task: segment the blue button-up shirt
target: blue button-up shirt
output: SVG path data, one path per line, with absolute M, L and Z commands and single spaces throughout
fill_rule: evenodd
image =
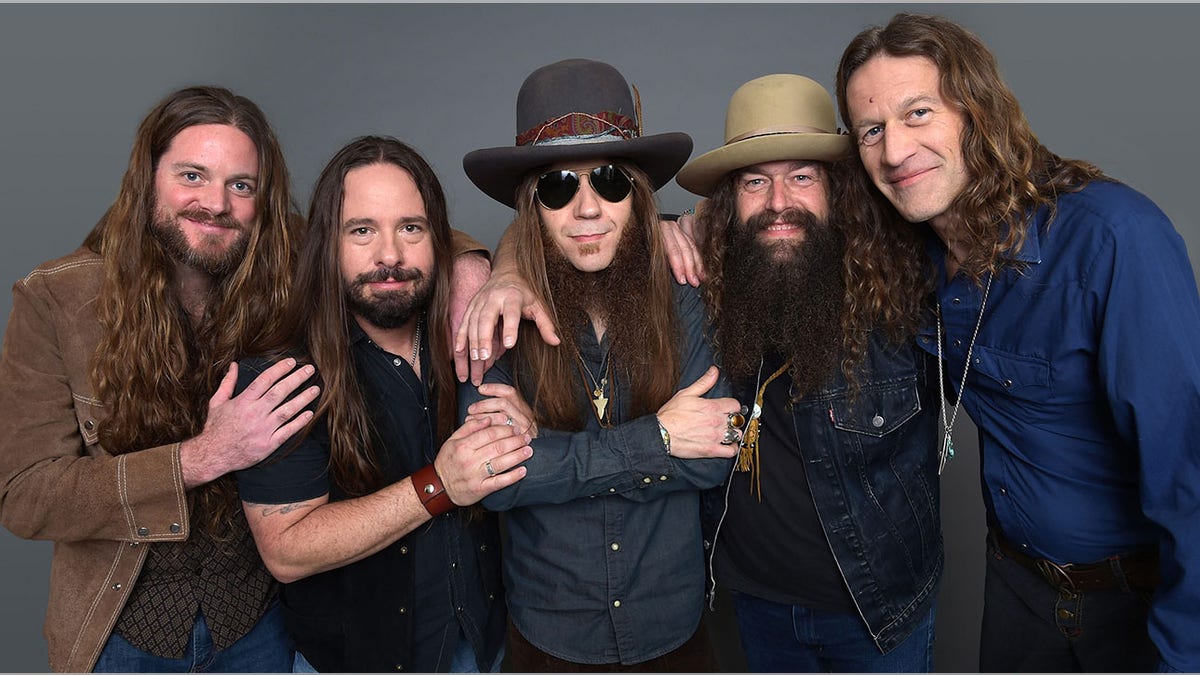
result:
M 523 636 L 538 648 L 561 659 L 588 664 L 637 664 L 678 648 L 695 633 L 702 612 L 705 589 L 699 490 L 719 485 L 731 469 L 732 459 L 676 459 L 666 453 L 654 414 L 630 419 L 630 383 L 620 372 L 616 378 L 617 394 L 611 397 L 614 428 L 604 430 L 590 412 L 591 402 L 581 378 L 579 405 L 588 409 L 586 430 L 571 433 L 540 429 L 524 479 L 483 499 L 486 508 L 506 511 L 510 540 L 503 557 L 510 617 Z M 675 294 L 683 338 L 679 389 L 692 383 L 714 363 L 713 354 L 704 332 L 704 307 L 695 288 L 680 286 Z M 608 342 L 600 343 L 589 328 L 579 338 L 580 353 L 592 373 L 599 373 Z M 513 384 L 508 354 L 486 373 L 484 381 Z M 460 397 L 460 412 L 482 396 L 470 386 Z M 706 396 L 728 396 L 728 385 L 722 380 Z
M 1062 563 L 1090 563 L 1111 555 L 1152 547 L 1160 550 L 1162 582 L 1151 609 L 1149 630 L 1167 665 L 1186 671 L 1200 671 L 1200 445 L 1200 299 L 1183 241 L 1164 214 L 1144 196 L 1125 185 L 1103 181 L 1059 198 L 1052 222 L 1045 207 L 1037 212 L 1022 249 L 1011 257 L 1024 269 L 1008 269 L 994 277 L 973 351 L 962 404 L 980 429 L 985 502 L 989 521 L 1029 554 Z M 943 318 L 947 382 L 958 389 L 984 291 L 961 275 L 945 279 L 944 250 L 935 240 L 928 249 L 938 274 L 937 299 Z M 922 348 L 938 353 L 933 320 L 919 336 Z

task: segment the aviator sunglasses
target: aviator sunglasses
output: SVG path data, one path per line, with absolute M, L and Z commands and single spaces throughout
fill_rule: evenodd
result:
M 579 189 L 580 181 L 579 173 L 571 170 L 557 170 L 542 174 L 538 179 L 535 194 L 541 205 L 550 210 L 558 210 L 568 205 L 572 200 Z M 587 172 L 593 190 L 603 199 L 612 203 L 622 202 L 630 193 L 632 188 L 631 179 L 623 170 L 612 164 L 595 167 Z

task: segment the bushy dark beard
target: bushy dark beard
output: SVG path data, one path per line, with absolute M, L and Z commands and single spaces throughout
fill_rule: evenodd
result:
M 762 355 L 772 353 L 793 363 L 794 392 L 804 395 L 825 383 L 838 360 L 842 341 L 841 315 L 844 303 L 844 282 L 842 268 L 845 243 L 841 230 L 806 211 L 791 209 L 780 214 L 783 220 L 804 227 L 804 241 L 762 241 L 755 234 L 777 219 L 777 214 L 765 211 L 729 228 L 721 306 L 717 321 L 718 339 L 723 368 L 735 382 L 754 384 Z
M 425 276 L 421 270 L 405 268 L 399 265 L 388 268 L 379 268 L 371 272 L 358 275 L 353 282 L 344 285 L 345 301 L 351 313 L 382 329 L 393 329 L 403 326 L 417 313 L 427 308 L 432 299 L 433 287 L 431 279 Z M 390 280 L 399 281 L 416 281 L 410 291 L 399 290 L 367 295 L 365 284 Z
M 649 358 L 645 346 L 649 344 L 647 336 L 652 327 L 647 278 L 650 270 L 650 252 L 644 227 L 631 221 L 625 228 L 612 262 L 608 268 L 594 272 L 583 272 L 574 267 L 543 229 L 547 276 L 557 314 L 563 328 L 560 335 L 562 346 L 573 351 L 577 350 L 577 335 L 582 330 L 591 328 L 591 314 L 603 319 L 610 346 L 610 360 L 626 372 L 648 365 Z
M 245 226 L 228 214 L 214 215 L 202 210 L 185 210 L 172 215 L 157 209 L 152 231 L 171 259 L 190 268 L 204 272 L 214 277 L 224 277 L 235 269 L 245 256 L 249 238 Z M 207 250 L 219 241 L 214 235 L 204 236 L 200 242 L 200 250 L 193 248 L 189 243 L 179 222 L 180 217 L 238 231 L 238 237 L 224 250 Z

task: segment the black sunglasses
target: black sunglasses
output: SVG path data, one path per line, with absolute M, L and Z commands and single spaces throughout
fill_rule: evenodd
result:
M 579 174 L 571 169 L 546 172 L 539 177 L 535 193 L 537 200 L 548 210 L 557 210 L 566 206 L 571 202 L 578 190 L 580 182 Z M 592 189 L 603 199 L 612 203 L 622 202 L 630 193 L 632 188 L 631 179 L 623 170 L 611 163 L 591 169 L 588 173 Z

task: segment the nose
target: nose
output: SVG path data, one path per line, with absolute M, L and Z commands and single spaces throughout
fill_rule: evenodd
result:
M 786 193 L 786 182 L 782 180 L 771 180 L 769 188 L 767 207 L 771 211 L 775 213 L 780 213 L 786 210 L 789 206 L 788 197 Z
M 590 183 L 590 176 L 586 178 L 581 176 L 579 188 L 572 202 L 573 213 L 577 219 L 594 219 L 599 217 L 601 212 L 599 201 L 599 197 L 595 192 Z
M 404 259 L 403 246 L 400 237 L 394 232 L 386 230 L 382 231 L 380 236 L 376 238 L 377 245 L 375 251 L 376 264 L 383 267 L 394 267 L 402 263 Z
M 220 215 L 229 211 L 231 202 L 227 189 L 223 184 L 214 183 L 203 187 L 199 192 L 198 197 L 199 206 L 213 215 Z
M 915 144 L 911 131 L 902 125 L 890 125 L 882 140 L 882 159 L 888 166 L 899 167 L 914 153 Z

